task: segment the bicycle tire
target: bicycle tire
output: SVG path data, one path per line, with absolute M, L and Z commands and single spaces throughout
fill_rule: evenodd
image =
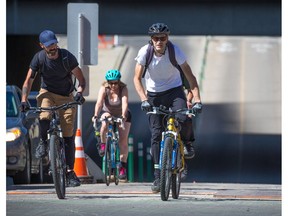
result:
M 118 145 L 119 144 L 114 142 L 115 147 L 116 147 L 115 155 L 114 159 L 115 157 L 115 166 L 116 164 L 114 171 L 115 185 L 118 185 L 119 183 L 119 175 L 120 169 L 119 171 L 120 167 L 119 165 L 120 161 L 120 151 Z
M 172 157 L 172 148 L 174 140 L 170 137 L 166 137 L 164 143 L 164 147 L 163 151 L 161 168 L 160 175 L 160 189 L 161 197 L 162 201 L 167 201 L 169 197 L 171 181 Z
M 107 137 L 105 149 L 105 159 L 104 163 L 105 171 L 105 182 L 108 187 L 110 185 L 111 177 L 111 170 L 112 172 L 111 161 L 110 149 L 111 141 L 111 137 Z
M 181 154 L 178 147 L 178 149 L 176 149 L 177 153 L 176 154 L 176 165 L 175 170 L 176 168 L 176 173 L 173 173 L 171 178 L 172 194 L 172 198 L 174 199 L 178 199 L 179 197 L 181 182 L 181 172 L 178 171 L 180 168 L 182 164 L 181 158 Z
M 65 197 L 66 189 L 65 185 L 66 177 L 65 154 L 64 150 L 61 146 L 61 142 L 59 136 L 55 134 L 52 134 L 50 138 L 49 144 L 50 148 L 50 159 L 52 176 L 54 185 L 56 192 L 57 195 L 59 199 L 64 199 Z

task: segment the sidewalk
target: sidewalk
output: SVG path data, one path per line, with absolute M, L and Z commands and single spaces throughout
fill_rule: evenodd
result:
M 281 185 L 255 184 L 243 184 L 199 183 L 181 183 L 180 197 L 185 196 L 194 197 L 200 199 L 212 199 L 221 200 L 225 199 L 234 200 L 266 200 L 281 201 Z M 105 183 L 97 184 L 83 184 L 79 187 L 71 188 L 67 188 L 66 191 L 67 196 L 74 194 L 115 194 L 122 195 L 120 194 L 133 195 L 149 195 L 160 196 L 160 194 L 153 194 L 150 189 L 151 183 L 120 183 L 116 186 L 112 181 L 108 187 Z M 56 192 L 52 184 L 44 184 L 38 185 L 11 185 L 7 190 L 7 195 L 26 194 L 51 194 Z

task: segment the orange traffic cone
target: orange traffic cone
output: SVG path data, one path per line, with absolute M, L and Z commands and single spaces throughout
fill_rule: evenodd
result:
M 77 129 L 75 139 L 75 157 L 74 170 L 77 176 L 81 181 L 83 183 L 84 183 L 83 181 L 89 180 L 88 182 L 90 181 L 91 177 L 93 181 L 93 177 L 91 176 L 88 175 L 88 170 L 86 164 L 86 160 L 84 152 L 84 149 L 81 136 L 81 132 L 80 129 Z

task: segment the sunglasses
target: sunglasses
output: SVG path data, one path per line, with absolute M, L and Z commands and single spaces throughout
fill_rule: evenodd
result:
M 155 42 L 160 41 L 162 41 L 162 42 L 167 40 L 167 36 L 158 37 L 154 36 L 153 38 L 152 36 L 152 40 Z
M 117 82 L 108 82 L 109 85 L 118 85 L 119 84 L 118 80 Z

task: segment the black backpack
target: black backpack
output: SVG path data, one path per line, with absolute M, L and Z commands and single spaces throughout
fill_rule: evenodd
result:
M 169 57 L 171 64 L 179 70 L 181 76 L 183 87 L 186 89 L 190 89 L 189 83 L 185 76 L 183 71 L 182 70 L 180 66 L 176 60 L 175 55 L 175 51 L 174 46 L 169 40 L 167 43 L 168 53 L 169 51 Z M 154 52 L 154 50 L 153 46 L 149 43 L 146 54 L 146 63 L 144 67 L 144 71 L 142 75 L 142 78 L 144 78 L 147 69 L 152 60 Z

